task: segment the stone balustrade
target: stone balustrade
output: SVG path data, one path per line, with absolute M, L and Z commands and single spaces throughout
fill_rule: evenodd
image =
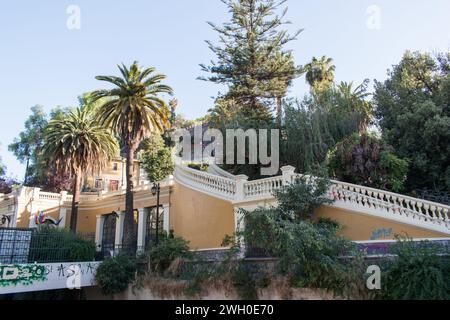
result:
M 450 229 L 450 207 L 445 205 L 394 193 L 362 186 L 349 184 L 343 182 L 333 181 L 331 188 L 331 196 L 336 203 L 371 210 L 412 221 L 429 223 L 443 226 Z
M 437 231 L 450 233 L 450 207 L 446 205 L 415 198 L 382 190 L 332 180 L 332 184 L 329 193 L 330 198 L 334 201 L 333 206 L 353 211 L 360 212 L 432 229 Z M 182 166 L 176 166 L 175 178 L 180 182 L 196 189 L 213 195 L 225 200 L 230 200 L 236 204 L 252 201 L 258 201 L 273 200 L 275 191 L 285 185 L 293 183 L 300 175 L 295 173 L 295 167 L 288 166 L 281 169 L 282 175 L 269 178 L 251 181 L 245 176 L 234 176 L 234 179 L 196 170 Z
M 40 192 L 39 192 L 39 200 L 44 201 L 60 201 L 62 197 L 63 196 L 59 193 Z
M 236 195 L 237 185 L 236 180 L 231 179 L 211 174 L 183 166 L 177 166 L 175 170 L 175 175 L 176 179 L 182 183 L 184 182 L 190 186 L 205 192 L 207 193 L 211 193 L 220 197 L 227 199 L 227 200 L 234 199 Z
M 244 191 L 245 193 L 245 199 L 257 198 L 261 198 L 272 197 L 275 191 L 283 186 L 283 176 L 277 176 L 277 177 L 246 182 Z

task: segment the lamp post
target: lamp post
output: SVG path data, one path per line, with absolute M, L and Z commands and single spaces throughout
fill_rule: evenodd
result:
M 156 233 L 155 242 L 157 246 L 159 243 L 159 215 L 160 197 L 160 183 L 154 183 L 152 188 L 151 191 L 153 196 L 157 196 L 156 216 Z

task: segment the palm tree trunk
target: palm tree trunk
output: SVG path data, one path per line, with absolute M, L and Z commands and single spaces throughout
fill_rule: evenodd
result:
M 73 189 L 73 195 L 72 206 L 70 224 L 70 230 L 74 233 L 76 232 L 77 224 L 78 213 L 79 203 L 81 188 L 82 173 L 81 168 L 78 168 L 78 169 L 75 175 L 75 179 Z
M 132 250 L 136 244 L 136 240 L 135 233 L 136 228 L 134 218 L 134 187 L 133 183 L 134 165 L 134 157 L 136 150 L 136 148 L 130 145 L 127 149 L 126 176 L 126 194 L 125 213 L 123 237 L 123 245 L 126 250 Z

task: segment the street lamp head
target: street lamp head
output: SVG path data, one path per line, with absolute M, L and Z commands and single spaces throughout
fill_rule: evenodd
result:
M 154 183 L 152 189 L 151 187 L 151 192 L 154 197 L 157 193 L 157 187 L 156 183 Z
M 7 221 L 8 223 L 10 222 L 10 218 L 8 216 L 4 215 L 3 215 L 1 219 L 1 221 L 0 219 L 2 225 L 5 225 Z

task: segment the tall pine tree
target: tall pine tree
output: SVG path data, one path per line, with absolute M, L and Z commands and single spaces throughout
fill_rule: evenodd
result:
M 295 39 L 302 30 L 297 31 L 293 36 L 281 28 L 290 22 L 284 20 L 288 8 L 283 9 L 280 15 L 276 13 L 287 0 L 221 0 L 228 8 L 231 15 L 231 20 L 221 26 L 209 23 L 215 31 L 219 33 L 219 42 L 218 46 L 207 40 L 209 48 L 215 53 L 217 60 L 211 62 L 211 66 L 201 65 L 202 71 L 209 73 L 211 75 L 199 78 L 228 86 L 228 92 L 219 98 L 232 101 L 245 116 L 251 116 L 257 114 L 266 116 L 270 113 L 273 106 L 277 106 L 278 118 L 281 114 L 281 102 L 287 91 L 293 79 L 300 75 L 301 68 L 295 65 L 291 52 L 284 48 L 287 43 Z

